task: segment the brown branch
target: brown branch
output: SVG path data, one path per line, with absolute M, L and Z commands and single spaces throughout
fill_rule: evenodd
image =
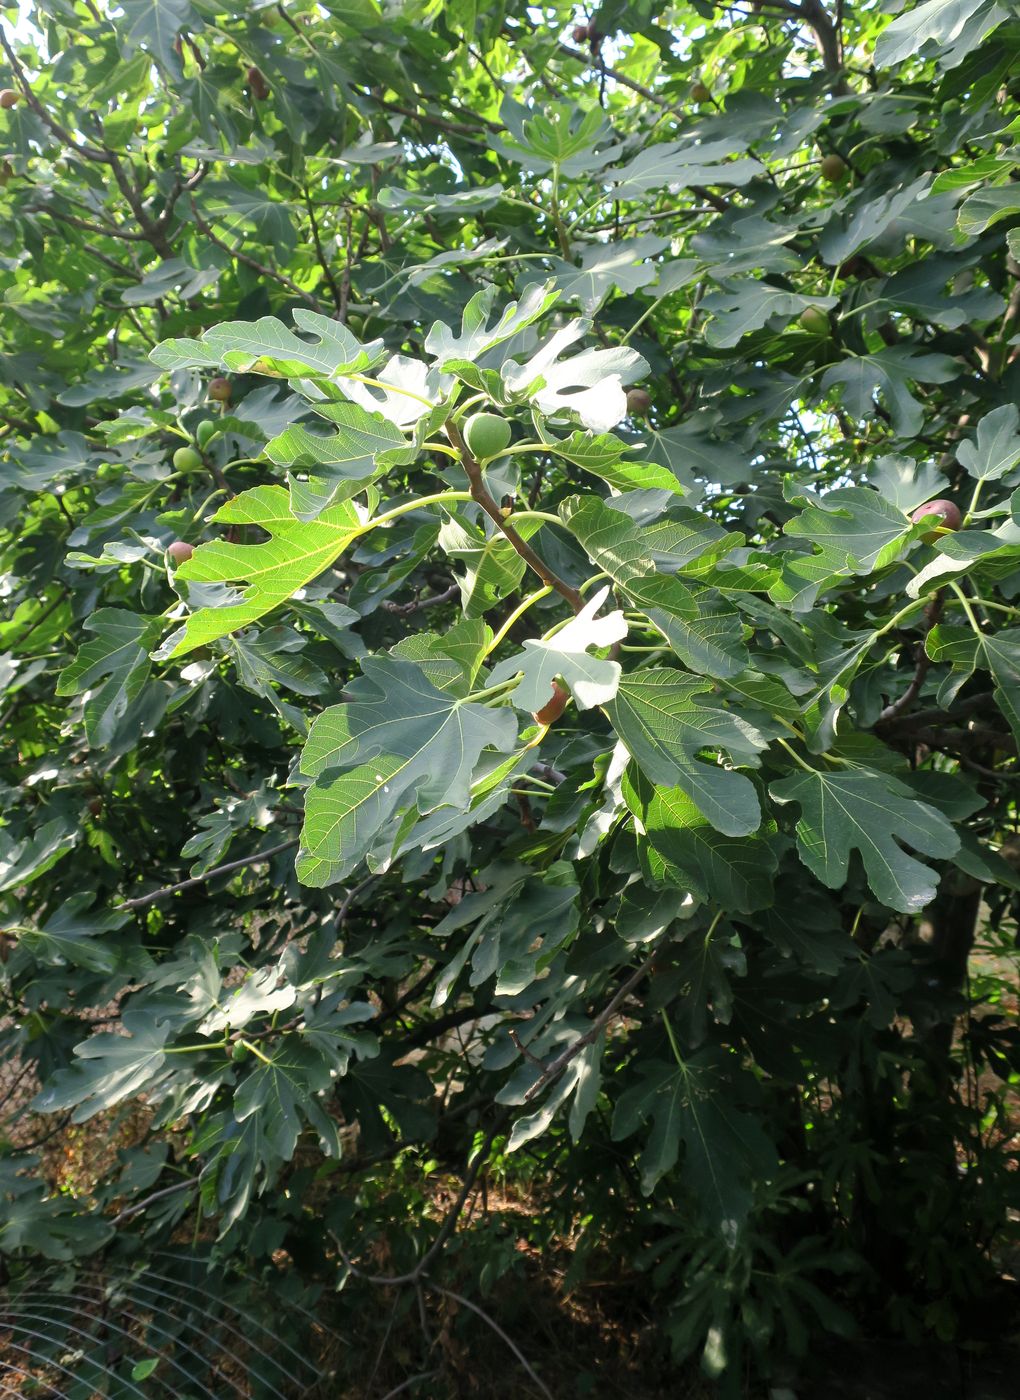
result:
M 463 1295 L 441 1286 L 426 1278 L 423 1286 L 453 1300 L 473 1312 L 486 1323 L 513 1353 L 532 1381 L 549 1400 L 554 1400 L 552 1393 L 534 1370 L 516 1344 L 488 1313 Z
M 81 230 L 100 235 L 131 242 L 143 242 L 148 241 L 144 233 L 125 230 L 118 227 L 96 223 L 57 210 L 47 204 L 32 204 L 27 207 L 27 212 L 48 214 L 55 219 Z
M 320 302 L 302 289 L 287 276 L 241 251 L 240 246 L 233 248 L 216 234 L 199 212 L 196 202 L 192 196 L 191 204 L 196 224 L 200 231 L 231 257 L 251 268 L 262 276 L 280 283 L 316 311 L 322 314 L 323 308 Z
M 317 257 L 331 291 L 338 318 L 343 321 L 346 308 L 342 290 L 338 284 L 327 259 L 322 245 L 318 223 L 315 213 L 314 207 L 307 189 L 303 189 L 303 196 L 309 216 L 313 240 Z
M 545 584 L 561 594 L 570 604 L 576 614 L 583 609 L 583 600 L 578 590 L 561 579 L 550 569 L 541 558 L 521 537 L 516 528 L 505 521 L 497 503 L 485 485 L 480 466 L 468 450 L 458 429 L 451 421 L 446 424 L 446 434 L 460 455 L 461 462 L 468 479 L 472 499 L 477 503 L 509 541 L 518 554 L 525 560 Z
M 127 900 L 115 907 L 121 910 L 130 910 L 145 907 L 162 900 L 178 892 L 198 887 L 219 876 L 239 869 L 264 863 L 283 851 L 298 845 L 298 838 L 293 838 L 258 854 L 238 859 L 214 868 L 203 874 L 159 889 L 147 895 Z
M 629 995 L 647 974 L 660 951 L 663 940 L 659 939 L 656 943 L 651 953 L 625 981 L 607 1005 L 596 1017 L 587 1031 L 572 1043 L 545 1067 L 541 1075 L 524 1095 L 524 1102 L 529 1102 L 550 1082 L 559 1076 L 580 1052 L 595 1041 Z
M 844 95 L 850 91 L 842 73 L 842 61 L 840 51 L 839 35 L 837 30 L 820 0 L 801 0 L 799 11 L 801 17 L 814 33 L 815 43 L 827 72 L 838 76 L 832 86 L 833 92 L 838 95 Z
M 903 694 L 884 708 L 880 714 L 876 723 L 888 721 L 913 702 L 919 693 L 932 663 L 926 651 L 926 641 L 928 633 L 937 623 L 943 611 L 945 590 L 940 588 L 925 611 L 926 626 L 917 648 L 915 669 L 913 677 Z
M 404 616 L 448 602 L 457 597 L 460 592 L 460 585 L 455 583 L 442 592 L 423 599 L 416 599 L 407 603 L 396 603 L 386 600 L 382 603 L 383 609 L 395 615 Z
M 5 28 L 0 25 L 0 44 L 10 63 L 16 80 L 23 93 L 28 104 L 44 124 L 64 143 L 86 159 L 107 164 L 111 164 L 111 153 L 105 149 L 77 141 L 65 127 L 57 121 L 35 95 L 19 60 L 7 37 Z

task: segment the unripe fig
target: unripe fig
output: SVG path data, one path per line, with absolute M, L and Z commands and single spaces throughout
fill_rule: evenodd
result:
M 14 107 L 20 100 L 20 95 L 16 90 L 8 89 L 0 90 L 0 109 L 9 109 Z
M 194 546 L 184 541 L 178 540 L 171 543 L 167 550 L 167 554 L 174 564 L 178 565 L 187 561 L 194 553 Z
M 232 394 L 232 384 L 228 378 L 221 376 L 216 376 L 209 382 L 208 395 L 210 399 L 226 403 L 230 401 Z
M 503 451 L 509 444 L 512 433 L 510 424 L 503 418 L 495 414 L 482 412 L 474 415 L 467 420 L 463 434 L 465 443 L 472 456 L 479 461 L 483 461 Z
M 540 725 L 552 725 L 562 714 L 570 697 L 569 692 L 560 682 L 553 680 L 552 685 L 552 696 L 540 710 L 534 713 L 533 717 Z
M 239 1040 L 233 1046 L 231 1052 L 231 1059 L 235 1062 L 241 1062 L 248 1058 L 249 1052 L 247 1045 Z
M 829 333 L 830 327 L 828 316 L 820 307 L 810 306 L 803 311 L 799 318 L 799 323 L 804 330 L 816 335 L 825 335 Z
M 650 408 L 652 400 L 649 392 L 642 387 L 628 389 L 626 397 L 628 416 L 646 416 Z
M 218 424 L 213 419 L 206 419 L 199 422 L 195 431 L 195 437 L 198 444 L 201 449 L 205 449 L 212 438 L 218 432 Z
M 693 102 L 701 104 L 706 103 L 711 101 L 712 97 L 711 91 L 703 81 L 696 81 L 690 88 L 690 97 Z
M 942 528 L 952 531 L 958 530 L 962 523 L 962 515 L 958 506 L 952 501 L 945 499 L 936 499 L 914 510 L 911 515 L 911 521 L 915 524 L 932 515 L 940 517 Z M 922 536 L 923 541 L 931 543 L 936 541 L 941 537 L 937 529 Z
M 183 446 L 175 451 L 172 458 L 174 466 L 181 471 L 191 471 L 199 469 L 204 465 L 201 455 L 193 448 L 189 446 Z
M 830 153 L 822 158 L 820 165 L 820 173 L 827 182 L 834 184 L 843 183 L 848 173 L 848 166 L 838 154 Z
M 268 82 L 265 76 L 257 66 L 253 65 L 247 69 L 247 81 L 253 97 L 257 100 L 264 100 L 268 98 L 271 90 Z

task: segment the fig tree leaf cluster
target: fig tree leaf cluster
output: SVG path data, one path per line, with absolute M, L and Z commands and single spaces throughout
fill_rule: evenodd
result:
M 614 1260 L 675 1358 L 769 1385 L 810 1338 L 872 1321 L 963 1343 L 1009 1219 L 1008 1086 L 1020 1071 L 1008 982 L 1016 970 L 1020 653 L 1020 200 L 1016 192 L 1020 33 L 1008 7 L 931 2 L 890 15 L 855 6 L 446 6 L 115 7 L 50 6 L 38 31 L 0 19 L 3 288 L 0 675 L 6 741 L 0 768 L 0 1047 L 29 1088 L 4 1126 L 4 1266 L 29 1271 L 35 1258 L 125 1260 L 193 1237 L 301 1295 L 377 1302 L 364 1260 L 425 1280 L 496 1299 L 532 1265 L 540 1218 L 572 1246 L 572 1285 Z M 126 1146 L 86 1191 L 59 1187 L 30 1145 L 63 1118 Z M 528 1184 L 520 1223 L 443 1218 L 434 1184 L 489 1169 Z M 416 1335 L 391 1389 L 439 1364 Z M 968 980 L 974 946 L 996 955 Z

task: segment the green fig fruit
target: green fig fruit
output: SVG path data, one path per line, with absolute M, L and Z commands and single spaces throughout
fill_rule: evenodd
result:
M 848 166 L 838 154 L 831 153 L 823 157 L 820 163 L 820 172 L 824 180 L 833 184 L 839 184 L 844 181 L 848 173 Z
M 472 456 L 479 461 L 484 461 L 503 451 L 508 445 L 511 439 L 512 432 L 510 424 L 500 416 L 482 412 L 474 415 L 467 420 L 463 433 L 465 443 Z
M 800 314 L 799 323 L 804 330 L 819 336 L 828 334 L 830 330 L 829 318 L 820 307 L 809 306 Z
M 199 452 L 189 446 L 182 446 L 175 451 L 172 458 L 173 464 L 178 470 L 184 472 L 197 470 L 203 466 L 203 460 Z
M 219 431 L 219 426 L 213 419 L 206 419 L 199 422 L 195 431 L 195 438 L 200 448 L 204 450 L 212 438 Z

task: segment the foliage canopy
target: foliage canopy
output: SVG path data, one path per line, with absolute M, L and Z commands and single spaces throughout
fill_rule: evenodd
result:
M 367 1287 L 356 1261 L 374 1254 L 415 1284 L 457 1261 L 473 1292 L 524 1266 L 502 1234 L 458 1218 L 482 1172 L 532 1173 L 549 1216 L 520 1230 L 574 1232 L 573 1281 L 607 1253 L 639 1274 L 669 1346 L 736 1388 L 748 1353 L 763 1375 L 819 1331 L 874 1325 L 961 1338 L 990 1286 L 1010 1182 L 1007 1088 L 1020 1066 L 999 983 L 964 978 L 975 936 L 1007 959 L 1016 933 L 1020 625 L 1020 185 L 1016 184 L 1020 18 L 1001 0 L 930 0 L 892 18 L 873 7 L 758 0 L 747 8 L 612 0 L 594 12 L 468 1 L 231 7 L 205 0 L 42 0 L 25 26 L 3 28 L 3 81 L 19 99 L 0 113 L 3 325 L 0 365 L 3 759 L 4 1050 L 38 1080 L 30 1114 L 8 1124 L 0 1248 L 15 1266 L 122 1253 L 200 1231 L 213 1253 L 266 1267 L 285 1248 L 305 1285 Z M 115 1124 L 142 1100 L 148 1123 L 89 1192 L 56 1194 L 26 1150 L 51 1122 Z M 454 1209 L 437 1216 L 424 1185 L 439 1166 L 464 1178 Z M 921 507 L 947 498 L 960 508 L 961 529 Z

